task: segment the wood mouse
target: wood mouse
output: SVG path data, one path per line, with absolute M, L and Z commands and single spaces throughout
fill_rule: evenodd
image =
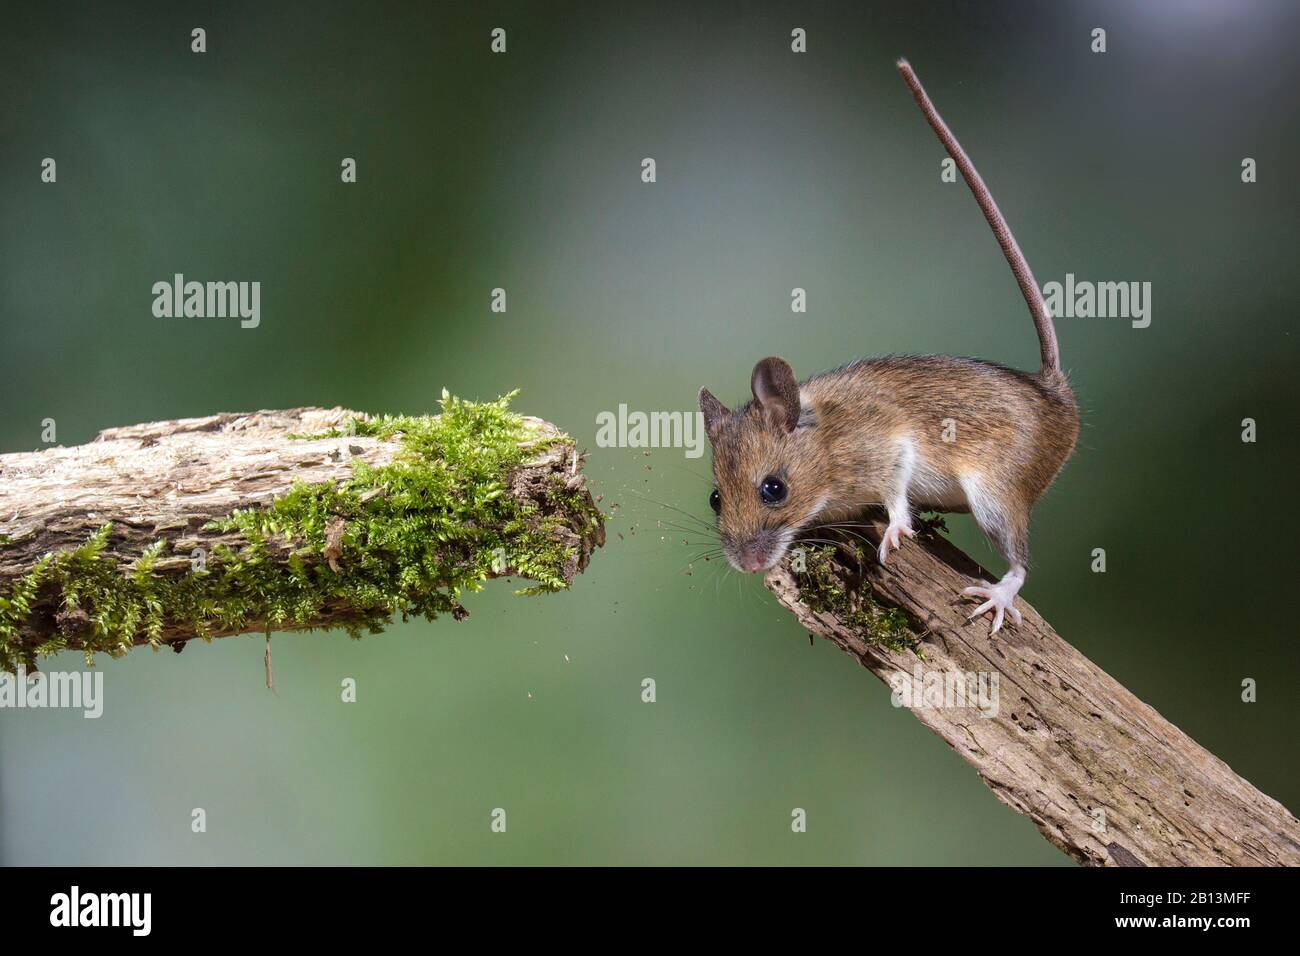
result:
M 863 359 L 798 383 L 789 364 L 777 356 L 759 360 L 751 376 L 752 401 L 731 412 L 706 388 L 700 390 L 700 405 L 713 453 L 714 489 L 710 497 L 723 549 L 731 565 L 744 572 L 764 572 L 779 563 L 800 535 L 874 505 L 885 507 L 889 523 L 877 550 L 882 564 L 912 531 L 912 509 L 970 513 L 1010 566 L 997 584 L 967 587 L 961 595 L 982 600 L 969 619 L 993 612 L 991 634 L 999 631 L 1006 616 L 1022 621 L 1013 601 L 1026 579 L 1030 511 L 1052 482 L 1074 449 L 1079 426 L 1078 407 L 1063 371 L 1052 317 L 1028 264 L 983 180 L 936 110 L 906 59 L 896 64 L 926 118 L 968 184 L 1002 248 L 1029 308 L 1040 343 L 1041 369 L 1031 374 L 975 358 L 939 356 L 892 356 Z

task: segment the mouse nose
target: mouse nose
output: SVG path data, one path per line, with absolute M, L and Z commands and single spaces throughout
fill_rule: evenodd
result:
M 755 573 L 764 569 L 768 561 L 767 549 L 760 542 L 752 541 L 746 543 L 739 549 L 738 562 L 741 570 L 747 573 Z

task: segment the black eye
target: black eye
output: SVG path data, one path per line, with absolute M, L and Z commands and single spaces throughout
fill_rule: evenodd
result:
M 709 500 L 710 506 L 715 513 L 716 514 L 720 514 L 721 506 L 721 500 L 719 492 L 716 489 L 712 491 Z
M 760 485 L 760 496 L 765 503 L 773 505 L 781 503 L 786 499 L 788 492 L 786 485 L 782 480 L 774 476 L 767 476 Z

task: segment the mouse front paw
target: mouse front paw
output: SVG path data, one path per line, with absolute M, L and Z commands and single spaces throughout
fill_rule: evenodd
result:
M 886 564 L 889 551 L 900 549 L 903 536 L 910 538 L 916 537 L 910 523 L 898 522 L 891 522 L 884 533 L 878 551 L 878 558 L 881 564 Z
M 986 599 L 966 620 L 971 621 L 989 611 L 994 612 L 990 635 L 995 634 L 1000 630 L 1004 621 L 1004 614 L 1009 615 L 1014 623 L 1018 626 L 1022 623 L 1022 613 L 1014 607 L 1014 600 L 1019 589 L 1018 581 L 1015 586 L 1009 586 L 1005 581 L 994 585 L 966 587 L 960 594 L 965 598 Z

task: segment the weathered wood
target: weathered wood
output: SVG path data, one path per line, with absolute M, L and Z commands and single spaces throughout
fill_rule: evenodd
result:
M 105 430 L 88 444 L 0 456 L 0 597 L 45 554 L 65 552 L 83 545 L 98 528 L 113 524 L 105 556 L 125 568 L 158 540 L 167 543 L 152 572 L 164 576 L 190 573 L 192 549 L 203 548 L 209 555 L 221 543 L 237 551 L 244 543 L 238 533 L 210 530 L 204 526 L 237 510 L 262 507 L 288 492 L 295 481 L 336 484 L 352 476 L 355 462 L 381 467 L 391 463 L 400 450 L 400 440 L 358 436 L 314 439 L 295 437 L 322 433 L 363 415 L 343 409 L 298 408 L 150 423 Z M 566 438 L 539 452 L 509 476 L 508 495 L 536 506 L 539 514 L 554 515 L 567 507 L 554 495 L 557 486 L 591 503 L 580 468 L 582 457 Z M 576 520 L 551 532 L 560 545 L 572 547 L 572 557 L 559 573 L 566 584 L 585 567 L 593 549 L 603 543 L 603 527 L 586 528 Z M 33 642 L 70 629 L 58 606 L 47 600 L 36 607 L 22 627 Z M 357 618 L 358 607 L 328 606 L 304 626 L 325 627 Z M 523 448 L 560 434 L 554 426 L 535 418 L 523 419 L 534 432 Z M 180 642 L 195 635 L 168 622 L 162 642 Z M 239 633 L 268 629 L 260 619 L 238 629 Z M 272 560 L 287 561 L 294 542 L 287 542 Z M 517 575 L 518 569 L 507 565 L 492 576 Z M 305 561 L 334 560 L 329 546 L 323 554 Z M 223 636 L 237 631 L 213 628 L 208 636 Z
M 921 666 L 924 672 L 997 675 L 1000 702 L 995 716 L 985 717 L 972 708 L 913 708 L 913 714 L 965 759 L 1001 801 L 1029 816 L 1048 840 L 1081 863 L 1096 865 L 1300 865 L 1300 823 L 1284 806 L 1259 791 L 1064 641 L 1030 605 L 1018 600 L 1025 619 L 990 637 L 987 618 L 966 622 L 973 605 L 953 599 L 974 577 L 990 577 L 973 561 L 941 536 L 907 541 L 884 568 L 872 558 L 859 565 L 846 549 L 832 564 L 836 581 L 856 593 L 869 593 L 879 604 L 905 611 L 923 638 L 924 661 L 909 651 L 890 652 L 868 642 L 833 611 L 813 611 L 800 597 L 799 578 L 784 566 L 769 572 L 764 583 L 807 630 L 830 640 L 887 683 Z M 878 543 L 886 522 L 879 516 L 867 516 L 867 536 Z

